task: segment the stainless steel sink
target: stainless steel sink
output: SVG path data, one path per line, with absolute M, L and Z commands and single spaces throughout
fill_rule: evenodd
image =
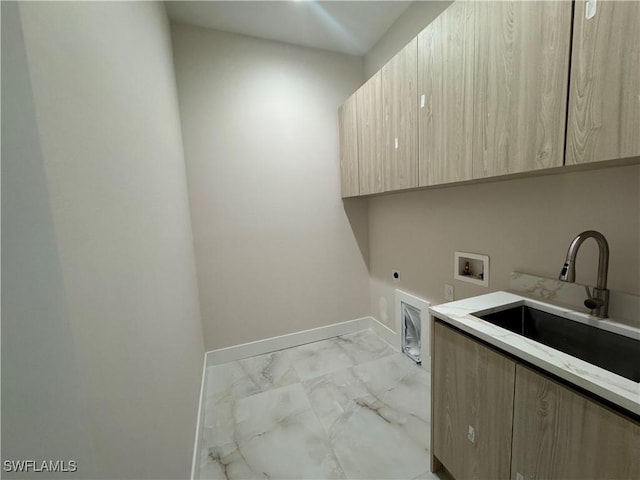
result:
M 525 305 L 515 307 L 487 314 L 474 315 L 479 318 L 523 336 L 593 364 L 636 382 L 640 382 L 640 341 L 529 307 Z

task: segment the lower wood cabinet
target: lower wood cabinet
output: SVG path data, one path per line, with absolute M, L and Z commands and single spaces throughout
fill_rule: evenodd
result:
M 515 372 L 515 362 L 442 324 L 435 323 L 435 353 L 432 366 L 433 374 L 433 453 L 456 479 L 505 479 L 509 477 L 511 457 L 511 444 Z
M 530 479 L 640 479 L 640 425 L 570 389 L 522 365 L 517 364 L 511 478 L 515 480 Z
M 432 463 L 434 472 L 442 464 L 455 479 L 510 479 L 514 480 L 551 479 L 595 479 L 640 480 L 640 423 L 480 343 L 437 320 L 434 326 L 432 376 Z

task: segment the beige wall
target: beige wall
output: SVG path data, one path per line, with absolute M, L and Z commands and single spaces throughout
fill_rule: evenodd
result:
M 337 120 L 337 108 L 362 82 L 362 58 L 354 57 L 177 24 L 172 29 L 177 80 L 184 141 L 199 287 L 206 349 L 215 349 L 366 316 L 369 312 L 368 273 L 364 257 L 352 231 L 340 197 Z M 366 227 L 366 201 L 353 205 L 350 213 L 357 228 Z
M 203 355 L 203 346 L 181 136 L 168 21 L 162 3 L 25 2 L 18 4 L 26 54 L 20 51 L 20 34 L 15 32 L 5 45 L 5 27 L 3 23 L 3 68 L 5 49 L 18 56 L 21 72 L 3 71 L 2 99 L 20 96 L 13 106 L 18 115 L 5 118 L 3 101 L 2 277 L 3 281 L 2 330 L 3 457 L 78 460 L 79 478 L 185 478 L 189 475 Z M 5 150 L 5 132 L 25 131 L 23 139 L 14 137 Z M 5 85 L 5 73 L 30 80 L 31 88 L 15 80 Z
M 375 73 L 410 41 L 414 37 L 420 32 L 453 2 L 451 1 L 414 1 L 394 23 L 383 36 L 370 50 L 364 57 L 365 78 L 369 78 Z
M 17 2 L 2 2 L 2 148 L 2 420 L 2 460 L 37 459 L 73 459 L 83 466 L 84 473 L 53 475 L 54 478 L 88 478 L 97 475 L 95 452 L 89 429 L 89 418 L 83 378 L 73 340 L 65 298 L 64 287 L 36 122 L 36 118 Z M 23 478 L 35 475 L 12 475 L 3 471 L 2 478 Z
M 387 318 L 389 327 L 395 329 L 393 309 L 394 289 L 398 288 L 412 292 L 434 303 L 444 303 L 444 283 L 454 284 L 456 299 L 508 288 L 509 273 L 515 270 L 553 278 L 559 274 L 570 242 L 580 232 L 590 229 L 600 231 L 608 240 L 611 250 L 608 285 L 610 289 L 640 295 L 640 277 L 638 270 L 640 259 L 640 165 L 461 186 L 457 186 L 376 197 L 369 200 L 371 299 L 373 315 L 380 320 Z M 490 281 L 488 289 L 453 279 L 454 251 L 485 254 L 490 256 Z M 576 281 L 594 286 L 597 270 L 597 249 L 594 242 L 590 240 L 584 243 L 578 255 Z M 401 283 L 391 283 L 391 269 L 401 270 Z M 387 302 L 388 308 L 379 308 Z

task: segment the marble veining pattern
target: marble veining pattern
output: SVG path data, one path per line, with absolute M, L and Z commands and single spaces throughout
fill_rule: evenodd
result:
M 508 305 L 512 306 L 526 304 L 543 310 L 548 309 L 549 305 L 539 301 L 506 292 L 495 292 L 488 294 L 430 307 L 431 314 L 470 334 L 593 393 L 637 414 L 640 414 L 640 384 L 632 381 L 589 363 L 480 319 L 471 314 L 477 312 L 487 312 L 494 311 Z M 590 324 L 601 320 L 554 305 L 555 311 L 563 313 L 574 320 Z M 630 330 L 630 326 L 618 325 L 615 327 L 622 330 Z M 640 331 L 626 332 L 636 338 Z
M 199 479 L 265 478 L 325 479 L 437 479 L 429 470 L 429 373 L 392 348 L 370 329 L 359 332 L 208 368 L 207 372 L 200 459 Z

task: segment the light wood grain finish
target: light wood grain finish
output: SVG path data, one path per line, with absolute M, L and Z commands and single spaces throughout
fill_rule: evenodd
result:
M 585 1 L 575 1 L 574 29 L 567 137 L 566 164 L 573 164 L 638 156 L 640 153 L 640 1 L 598 1 L 595 17 L 585 19 Z
M 342 197 L 359 196 L 358 148 L 357 133 L 357 123 L 356 96 L 354 93 L 339 109 L 340 160 L 341 182 L 341 189 Z
M 384 145 L 382 93 L 382 76 L 379 70 L 375 75 L 364 84 L 356 93 L 356 106 L 358 118 L 358 146 L 359 168 L 359 184 L 360 195 L 384 192 L 384 172 L 383 165 Z
M 499 2 L 475 2 L 476 12 L 475 31 L 476 51 L 474 86 L 473 177 L 477 178 L 522 172 L 563 165 L 566 105 L 571 33 L 571 3 L 567 1 L 503 1 Z
M 419 117 L 419 186 L 425 186 L 472 179 L 472 133 L 473 109 L 474 22 L 475 15 L 473 2 L 455 2 L 418 35 L 418 96 L 425 95 L 424 107 L 420 100 Z
M 384 187 L 385 191 L 416 187 L 418 186 L 418 148 L 417 115 L 417 38 L 416 37 L 386 64 L 382 70 L 384 116 L 385 120 L 385 153 L 384 164 L 385 168 Z
M 435 326 L 433 381 L 433 454 L 456 479 L 505 479 L 509 477 L 511 460 L 511 442 L 515 371 L 515 363 L 506 357 L 468 338 L 438 322 Z M 475 430 L 475 439 L 472 443 L 467 437 L 471 425 Z
M 551 380 L 524 366 L 518 364 L 516 376 L 515 406 L 511 479 L 516 480 L 518 472 L 527 479 L 636 479 L 640 478 L 640 425 Z
M 435 328 L 439 324 L 434 317 L 433 322 L 429 322 L 430 326 L 429 338 L 430 340 L 430 352 L 432 352 L 431 359 L 431 364 L 432 380 L 435 374 L 434 374 L 437 363 L 436 362 L 435 351 L 436 339 Z M 434 454 L 434 449 L 430 447 L 430 466 L 431 472 L 442 471 L 443 465 Z M 433 384 L 435 383 L 432 381 L 430 408 L 430 418 L 433 419 L 440 418 L 440 414 L 435 410 L 434 391 Z M 434 427 L 430 429 L 430 438 L 429 443 L 431 446 L 435 445 Z

